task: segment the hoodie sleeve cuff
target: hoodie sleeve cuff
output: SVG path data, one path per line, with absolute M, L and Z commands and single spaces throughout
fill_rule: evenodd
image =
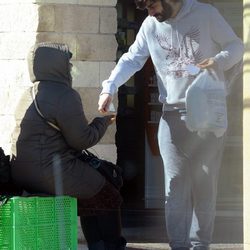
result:
M 107 93 L 113 95 L 117 92 L 117 87 L 115 86 L 116 85 L 109 82 L 106 80 L 105 81 L 104 80 L 102 84 L 103 90 L 102 88 L 101 94 Z
M 226 52 L 222 52 L 218 54 L 213 58 L 219 69 L 224 70 L 225 70 L 226 66 L 225 63 L 226 65 L 227 56 L 228 58 L 228 53 Z

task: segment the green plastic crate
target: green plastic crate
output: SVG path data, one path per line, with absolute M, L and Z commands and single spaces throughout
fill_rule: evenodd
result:
M 59 196 L 57 197 L 13 197 L 4 205 L 0 207 L 0 250 L 77 250 L 77 202 L 75 198 L 64 196 Z

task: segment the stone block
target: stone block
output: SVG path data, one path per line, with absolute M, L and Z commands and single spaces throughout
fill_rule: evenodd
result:
M 106 131 L 105 135 L 103 137 L 100 141 L 99 143 L 102 144 L 115 144 L 115 139 L 116 127 L 116 123 L 112 123 L 114 124 L 110 125 Z
M 28 31 L 36 31 L 38 26 L 38 6 L 33 4 L 15 4 L 9 5 L 11 4 L 5 5 L 0 5 L 0 17 L 1 15 L 0 24 L 0 31 L 10 32 L 19 31 L 17 32 L 23 31 L 27 32 Z
M 38 9 L 39 20 L 38 25 L 37 31 L 40 32 L 44 32 L 55 31 L 55 6 L 51 5 L 40 5 Z
M 102 33 L 106 33 L 115 34 L 117 31 L 117 12 L 115 8 L 101 8 L 100 11 L 100 32 Z
M 74 65 L 72 69 L 73 82 L 73 86 L 76 87 L 98 87 L 100 86 L 99 82 L 100 82 L 99 76 L 100 66 L 99 62 L 84 62 L 77 61 L 73 62 L 73 66 Z
M 73 80 L 73 86 L 76 87 L 95 87 L 100 88 L 102 81 L 108 78 L 111 72 L 115 66 L 115 62 L 87 62 L 75 61 L 73 62 L 74 66 L 72 70 Z
M 116 163 L 117 159 L 117 149 L 115 145 L 113 144 L 103 144 L 99 143 L 91 148 L 90 147 L 90 151 L 96 154 L 101 158 L 112 162 L 115 163 Z M 113 126 L 112 124 L 111 126 Z
M 77 90 L 81 97 L 83 105 L 84 112 L 88 121 L 92 121 L 94 117 L 99 116 L 100 116 L 100 113 L 98 111 L 98 102 L 100 91 L 102 89 L 98 88 L 78 87 L 75 87 L 76 91 Z
M 0 5 L 0 17 L 1 15 L 0 22 L 0 31 L 3 32 L 10 31 L 11 29 L 11 19 L 9 18 L 11 7 L 11 5 Z
M 116 39 L 114 35 L 88 35 L 84 34 L 82 35 L 78 34 L 77 37 L 77 54 L 76 58 L 77 60 L 98 61 L 115 61 L 116 57 L 117 43 Z
M 36 33 L 32 32 L 12 32 L 10 33 L 0 33 L 0 60 L 3 59 L 7 60 L 10 59 L 26 59 L 28 51 L 35 43 Z
M 37 0 L 1 0 L 0 3 L 0 5 L 13 4 L 19 3 L 17 4 L 22 3 L 20 4 L 27 3 L 33 3 Z
M 5 110 L 6 110 L 9 98 L 9 93 L 7 88 L 3 89 L 4 88 L 1 88 L 0 95 L 1 102 L 0 107 L 0 114 L 2 115 L 6 113 Z
M 55 16 L 56 20 L 55 29 L 56 32 L 69 32 L 90 33 L 98 33 L 99 29 L 99 8 L 95 7 L 90 7 L 75 5 L 59 5 L 55 6 Z
M 28 0 L 31 1 L 34 3 L 48 4 L 46 3 L 50 4 L 77 4 L 78 2 L 78 0 Z
M 23 3 L 32 3 L 47 4 L 45 3 L 52 4 L 75 4 L 87 6 L 116 6 L 117 2 L 117 0 L 1 0 L 0 5 L 3 4 Z
M 76 4 L 90 6 L 114 6 L 117 4 L 117 0 L 1 0 L 0 5 L 3 4 L 23 3 L 39 3 L 43 4 L 45 3 L 54 4 Z
M 117 0 L 78 0 L 78 4 L 86 5 L 95 6 L 116 6 L 117 2 Z
M 114 68 L 116 64 L 115 62 L 100 62 L 100 84 L 105 80 L 110 76 L 111 72 Z M 102 85 L 99 85 L 99 86 L 100 87 Z
M 27 62 L 26 60 L 0 60 L 0 69 L 1 67 L 0 76 L 0 88 L 6 88 L 18 86 L 21 87 L 30 86 L 31 84 L 28 71 Z
M 70 50 L 73 54 L 72 59 L 73 61 L 76 57 L 76 37 L 74 33 L 56 33 L 44 32 L 40 32 L 42 33 L 37 33 L 36 37 L 36 41 L 37 43 L 42 42 L 53 42 L 64 43 L 68 45 L 70 49 Z
M 24 87 L 10 87 L 8 88 L 1 88 L 1 92 L 0 96 L 1 100 L 0 109 L 0 114 L 3 115 L 14 115 L 16 108 L 21 97 L 25 89 Z

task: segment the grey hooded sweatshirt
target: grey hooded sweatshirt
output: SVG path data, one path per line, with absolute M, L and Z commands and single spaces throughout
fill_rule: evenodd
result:
M 133 74 L 142 68 L 149 56 L 151 56 L 155 69 L 159 91 L 159 100 L 167 107 L 179 106 L 184 107 L 186 90 L 194 80 L 194 76 L 190 76 L 187 71 L 187 65 L 195 65 L 208 58 L 213 58 L 217 63 L 219 72 L 223 80 L 223 74 L 236 64 L 241 61 L 243 55 L 244 47 L 242 42 L 236 35 L 220 14 L 216 8 L 209 4 L 200 3 L 196 0 L 183 0 L 183 5 L 176 17 L 169 19 L 164 22 L 159 22 L 154 16 L 148 16 L 144 21 L 138 33 L 135 41 L 130 47 L 128 52 L 123 55 L 108 79 L 103 82 L 103 88 L 102 93 L 109 93 L 113 95 L 121 85 L 127 81 Z
M 80 96 L 71 86 L 70 61 L 71 53 L 66 45 L 45 43 L 36 46 L 29 52 L 28 62 L 31 81 L 37 86 L 37 93 L 36 97 L 39 108 L 46 119 L 55 124 L 62 130 L 58 131 L 47 124 L 43 118 L 37 112 L 34 105 L 30 89 L 25 92 L 22 97 L 16 111 L 16 127 L 12 139 L 12 174 L 14 181 L 29 190 L 37 192 L 42 192 L 54 194 L 66 194 L 85 199 L 91 197 L 100 191 L 106 181 L 98 172 L 76 158 L 74 154 L 97 144 L 104 134 L 109 124 L 110 117 L 100 117 L 96 118 L 90 123 L 86 120 Z

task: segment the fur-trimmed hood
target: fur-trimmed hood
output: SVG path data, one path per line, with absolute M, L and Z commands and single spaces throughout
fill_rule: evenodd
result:
M 68 46 L 64 44 L 45 42 L 47 43 L 40 43 L 32 47 L 29 52 L 27 60 L 28 60 L 28 66 L 29 70 L 30 78 L 32 82 L 48 81 L 59 82 L 65 83 L 71 86 L 72 84 L 72 79 L 70 69 L 70 58 L 72 57 L 72 53 L 69 50 Z

